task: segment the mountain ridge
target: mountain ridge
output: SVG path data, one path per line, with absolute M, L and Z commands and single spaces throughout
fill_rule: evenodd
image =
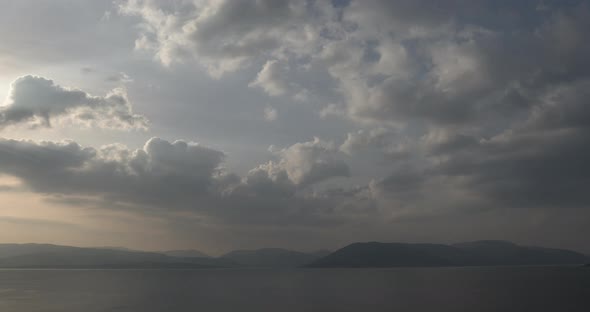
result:
M 0 268 L 225 268 L 248 267 L 297 267 L 302 266 L 329 253 L 325 251 L 318 251 L 311 253 L 306 253 L 278 248 L 265 248 L 253 250 L 239 250 L 233 251 L 219 257 L 212 257 L 195 250 L 177 250 L 154 252 L 134 250 L 122 247 L 80 247 L 46 244 L 27 243 L 29 244 L 0 244 Z
M 325 257 L 319 259 L 305 266 L 318 268 L 327 267 L 422 267 L 445 266 L 490 266 L 513 265 L 551 265 L 582 264 L 590 261 L 590 257 L 580 253 L 564 249 L 548 248 L 532 246 L 521 246 L 507 241 L 476 241 L 449 245 L 439 244 L 409 243 L 384 243 L 376 242 L 354 243 L 346 246 Z
M 590 263 L 590 257 L 574 251 L 562 249 L 531 246 L 522 246 L 506 241 L 485 240 L 452 244 L 360 242 L 350 244 L 333 252 L 324 250 L 313 252 L 302 252 L 279 248 L 264 248 L 252 250 L 234 250 L 218 257 L 211 257 L 194 250 L 183 250 L 159 252 L 140 251 L 119 247 L 78 247 L 49 244 L 0 244 L 0 268 L 227 268 L 284 268 L 307 267 L 313 268 L 348 267 L 422 267 L 526 265 L 561 265 Z M 205 255 L 205 257 L 191 257 L 191 255 Z

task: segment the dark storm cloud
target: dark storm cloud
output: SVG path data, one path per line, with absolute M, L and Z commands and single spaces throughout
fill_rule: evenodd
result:
M 107 128 L 147 128 L 147 119 L 132 112 L 131 106 L 123 89 L 116 89 L 103 97 L 91 95 L 81 90 L 66 88 L 56 84 L 51 80 L 41 77 L 28 75 L 17 79 L 11 84 L 10 92 L 5 102 L 5 106 L 0 107 L 0 127 L 18 124 L 26 124 L 33 126 L 51 127 L 53 121 L 60 118 L 79 123 L 99 126 Z

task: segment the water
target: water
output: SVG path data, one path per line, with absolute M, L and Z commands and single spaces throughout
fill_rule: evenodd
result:
M 389 269 L 324 269 L 252 270 L 225 269 L 211 270 L 0 270 L 0 312 L 88 312 L 109 311 L 118 312 L 131 311 L 136 312 L 229 311 L 233 312 L 264 311 L 280 312 L 299 311 L 544 311 L 590 311 L 590 269 L 577 267 L 517 267 L 491 268 L 411 268 Z

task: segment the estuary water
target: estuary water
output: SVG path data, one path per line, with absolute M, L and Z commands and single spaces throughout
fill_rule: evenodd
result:
M 264 311 L 279 312 L 302 311 L 483 311 L 590 311 L 590 268 L 572 267 L 472 267 L 468 268 L 406 268 L 384 269 L 214 269 L 192 270 L 0 270 L 0 312 L 140 312 L 227 311 L 235 312 Z

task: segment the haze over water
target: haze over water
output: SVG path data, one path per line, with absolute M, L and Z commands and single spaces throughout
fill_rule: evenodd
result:
M 497 267 L 445 268 L 347 269 L 287 269 L 281 270 L 265 269 L 165 270 L 0 270 L 0 312 L 103 312 L 108 311 L 127 312 L 237 311 L 243 312 L 256 311 L 415 311 L 515 311 L 590 311 L 590 269 L 571 266 L 556 267 Z

